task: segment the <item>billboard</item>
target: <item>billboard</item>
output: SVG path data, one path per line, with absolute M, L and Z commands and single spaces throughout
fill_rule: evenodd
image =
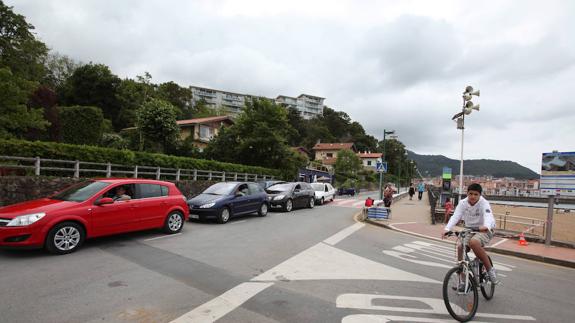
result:
M 554 152 L 550 153 L 542 153 L 542 164 L 540 182 L 540 187 L 541 195 L 552 195 L 575 196 L 575 152 Z
M 452 179 L 452 169 L 448 167 L 444 167 L 442 173 L 442 178 L 445 179 L 449 180 Z

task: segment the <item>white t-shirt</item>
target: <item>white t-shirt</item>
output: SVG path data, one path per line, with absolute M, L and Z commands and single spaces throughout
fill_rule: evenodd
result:
M 463 199 L 457 206 L 449 221 L 445 227 L 445 231 L 450 231 L 462 218 L 466 227 L 477 227 L 484 226 L 490 229 L 494 229 L 496 224 L 489 202 L 481 196 L 475 205 L 470 205 L 467 198 Z

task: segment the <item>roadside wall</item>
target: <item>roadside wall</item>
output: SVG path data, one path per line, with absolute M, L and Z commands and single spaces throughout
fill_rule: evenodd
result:
M 24 176 L 0 176 L 0 207 L 30 200 L 46 197 L 71 185 L 86 180 L 81 178 L 77 179 L 65 177 Z M 187 197 L 195 196 L 214 183 L 214 181 L 173 181 L 183 194 Z

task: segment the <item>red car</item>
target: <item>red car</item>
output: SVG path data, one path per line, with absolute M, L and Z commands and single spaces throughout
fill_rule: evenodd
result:
M 23 247 L 38 248 L 45 247 L 50 253 L 65 254 L 73 252 L 81 246 L 85 239 L 134 231 L 158 228 L 169 234 L 178 233 L 189 218 L 189 210 L 185 198 L 173 183 L 146 179 L 102 179 L 83 182 L 73 186 L 50 197 L 16 204 L 0 208 L 0 247 Z

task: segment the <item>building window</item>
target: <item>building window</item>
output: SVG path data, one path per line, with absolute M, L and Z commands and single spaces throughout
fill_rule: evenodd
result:
M 368 167 L 369 166 L 373 165 L 372 164 L 372 163 L 369 159 L 367 162 Z
M 200 125 L 200 139 L 205 140 L 210 140 L 212 137 L 212 129 L 209 127 L 204 125 Z
M 327 153 L 327 157 L 330 158 L 334 157 L 333 156 L 333 153 Z

